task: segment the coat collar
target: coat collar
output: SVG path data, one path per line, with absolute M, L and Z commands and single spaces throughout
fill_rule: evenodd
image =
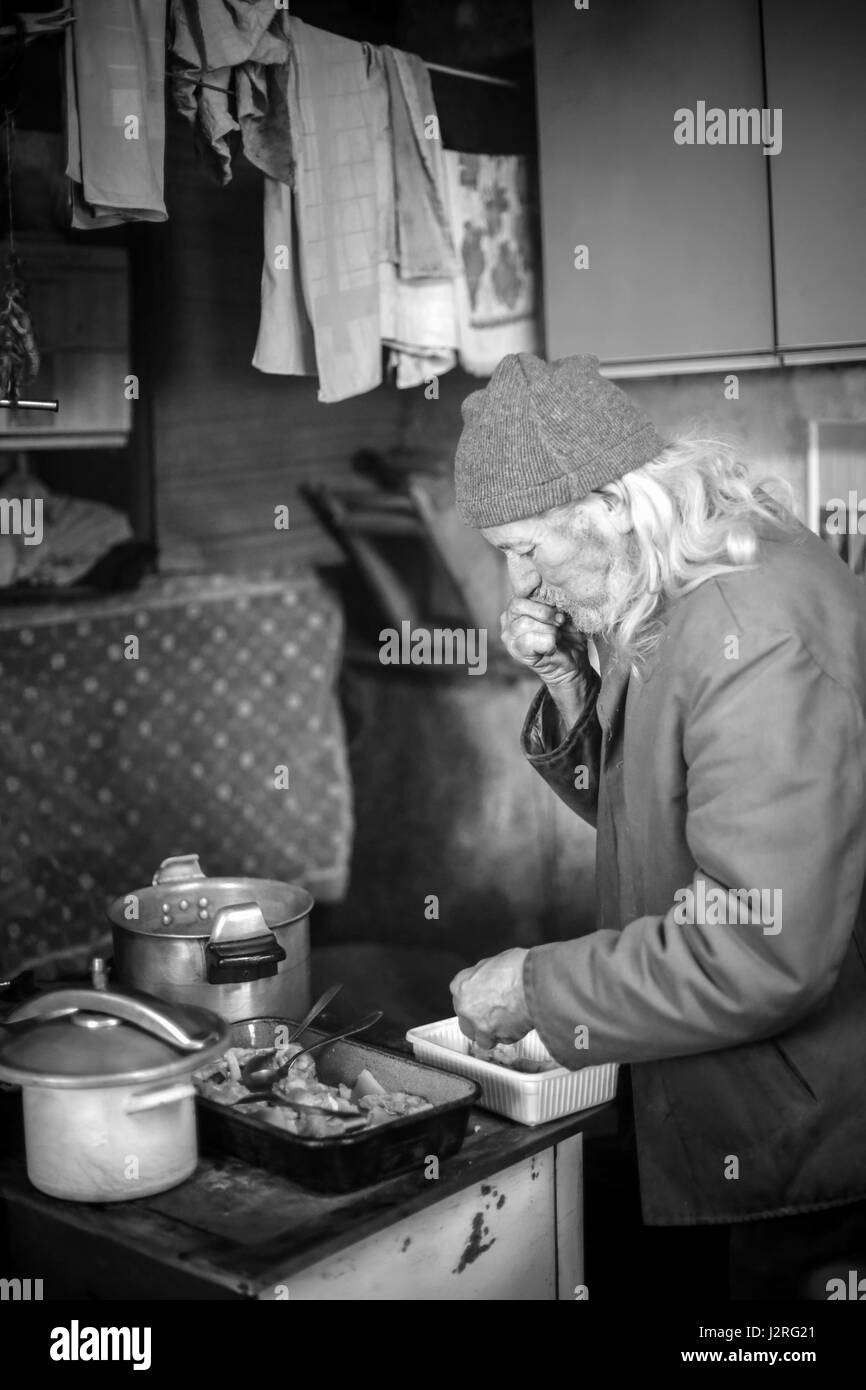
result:
M 600 638 L 594 640 L 598 654 L 602 681 L 596 705 L 599 720 L 606 731 L 611 732 L 622 708 L 629 683 L 630 672 L 628 667 L 615 659 L 615 655 L 607 642 Z
M 611 646 L 602 638 L 593 639 L 597 650 L 602 681 L 597 704 L 600 721 L 606 729 L 611 730 L 624 709 L 625 698 L 631 685 L 638 687 L 645 685 L 651 678 L 660 660 L 664 659 L 666 645 L 669 639 L 668 627 L 676 607 L 676 601 L 666 601 L 654 617 L 662 623 L 664 629 L 658 642 L 641 668 L 640 675 L 632 678 L 629 666 L 617 660 Z

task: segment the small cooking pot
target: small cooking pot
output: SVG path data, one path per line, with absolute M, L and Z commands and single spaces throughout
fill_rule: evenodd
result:
M 230 1044 L 229 1026 L 214 1014 L 198 1008 L 165 1007 L 159 1002 L 114 991 L 73 988 L 45 993 L 21 1006 L 0 1025 L 0 1079 L 22 1086 L 27 1173 L 34 1186 L 52 1196 L 75 1201 L 106 1202 L 135 1199 L 171 1188 L 190 1176 L 198 1163 L 193 1071 L 222 1055 Z
M 230 1022 L 263 1015 L 301 1017 L 310 1004 L 309 916 L 315 900 L 304 888 L 275 880 L 207 877 L 194 854 L 165 859 L 154 876 L 152 886 L 116 898 L 107 909 L 112 926 L 115 979 L 125 988 L 172 1001 L 195 1004 L 211 1009 Z

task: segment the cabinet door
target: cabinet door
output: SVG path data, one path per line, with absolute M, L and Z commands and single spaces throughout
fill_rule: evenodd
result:
M 588 10 L 577 10 L 571 0 L 534 0 L 545 296 L 548 356 L 594 351 L 605 362 L 729 356 L 773 351 L 773 322 L 767 170 L 773 156 L 765 156 L 760 145 L 678 144 L 673 140 L 677 108 L 763 108 L 759 0 L 593 0 Z M 589 269 L 574 269 L 576 245 L 588 246 Z
M 818 6 L 810 0 L 764 0 L 767 85 L 767 105 L 783 109 L 782 152 L 770 161 L 779 342 L 782 348 L 814 348 L 866 344 L 866 41 L 866 7 L 863 0 L 833 0 Z

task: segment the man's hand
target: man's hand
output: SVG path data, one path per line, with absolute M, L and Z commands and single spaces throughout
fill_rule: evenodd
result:
M 504 646 L 513 659 L 535 671 L 546 686 L 560 713 L 566 730 L 577 721 L 583 711 L 592 679 L 592 671 L 587 649 L 587 640 L 568 615 L 539 600 L 515 595 L 501 617 L 501 633 Z
M 513 948 L 493 957 L 482 960 L 473 967 L 460 971 L 451 982 L 453 1005 L 462 1032 L 484 1049 L 490 1049 L 498 1042 L 515 1042 L 522 1038 L 533 1026 L 528 1013 L 523 985 L 523 970 L 527 949 Z

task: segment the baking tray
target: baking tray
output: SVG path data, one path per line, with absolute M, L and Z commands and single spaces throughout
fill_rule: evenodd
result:
M 387 1089 L 419 1094 L 436 1108 L 397 1119 L 364 1132 L 326 1139 L 296 1136 L 273 1126 L 256 1116 L 197 1095 L 200 1151 L 233 1156 L 278 1173 L 313 1191 L 335 1194 L 353 1191 L 414 1168 L 422 1173 L 427 1156 L 434 1155 L 443 1161 L 458 1152 L 464 1140 L 471 1108 L 478 1103 L 480 1088 L 473 1080 L 450 1075 L 351 1038 L 334 1043 L 315 1054 L 318 1077 L 329 1084 L 353 1084 L 364 1067 Z M 232 1046 L 273 1047 L 276 1028 L 297 1026 L 285 1019 L 265 1018 L 239 1022 L 232 1026 Z M 307 1045 L 327 1035 L 310 1028 L 298 1039 Z
M 469 1040 L 460 1030 L 457 1018 L 453 1017 L 410 1030 L 406 1035 L 418 1060 L 431 1066 L 444 1069 L 478 1082 L 482 1091 L 480 1104 L 491 1111 L 529 1126 L 545 1123 L 613 1099 L 617 1089 L 618 1063 L 584 1067 L 581 1071 L 562 1067 L 542 1073 L 520 1073 L 469 1055 Z M 518 1055 L 537 1060 L 554 1060 L 534 1029 L 516 1045 Z

